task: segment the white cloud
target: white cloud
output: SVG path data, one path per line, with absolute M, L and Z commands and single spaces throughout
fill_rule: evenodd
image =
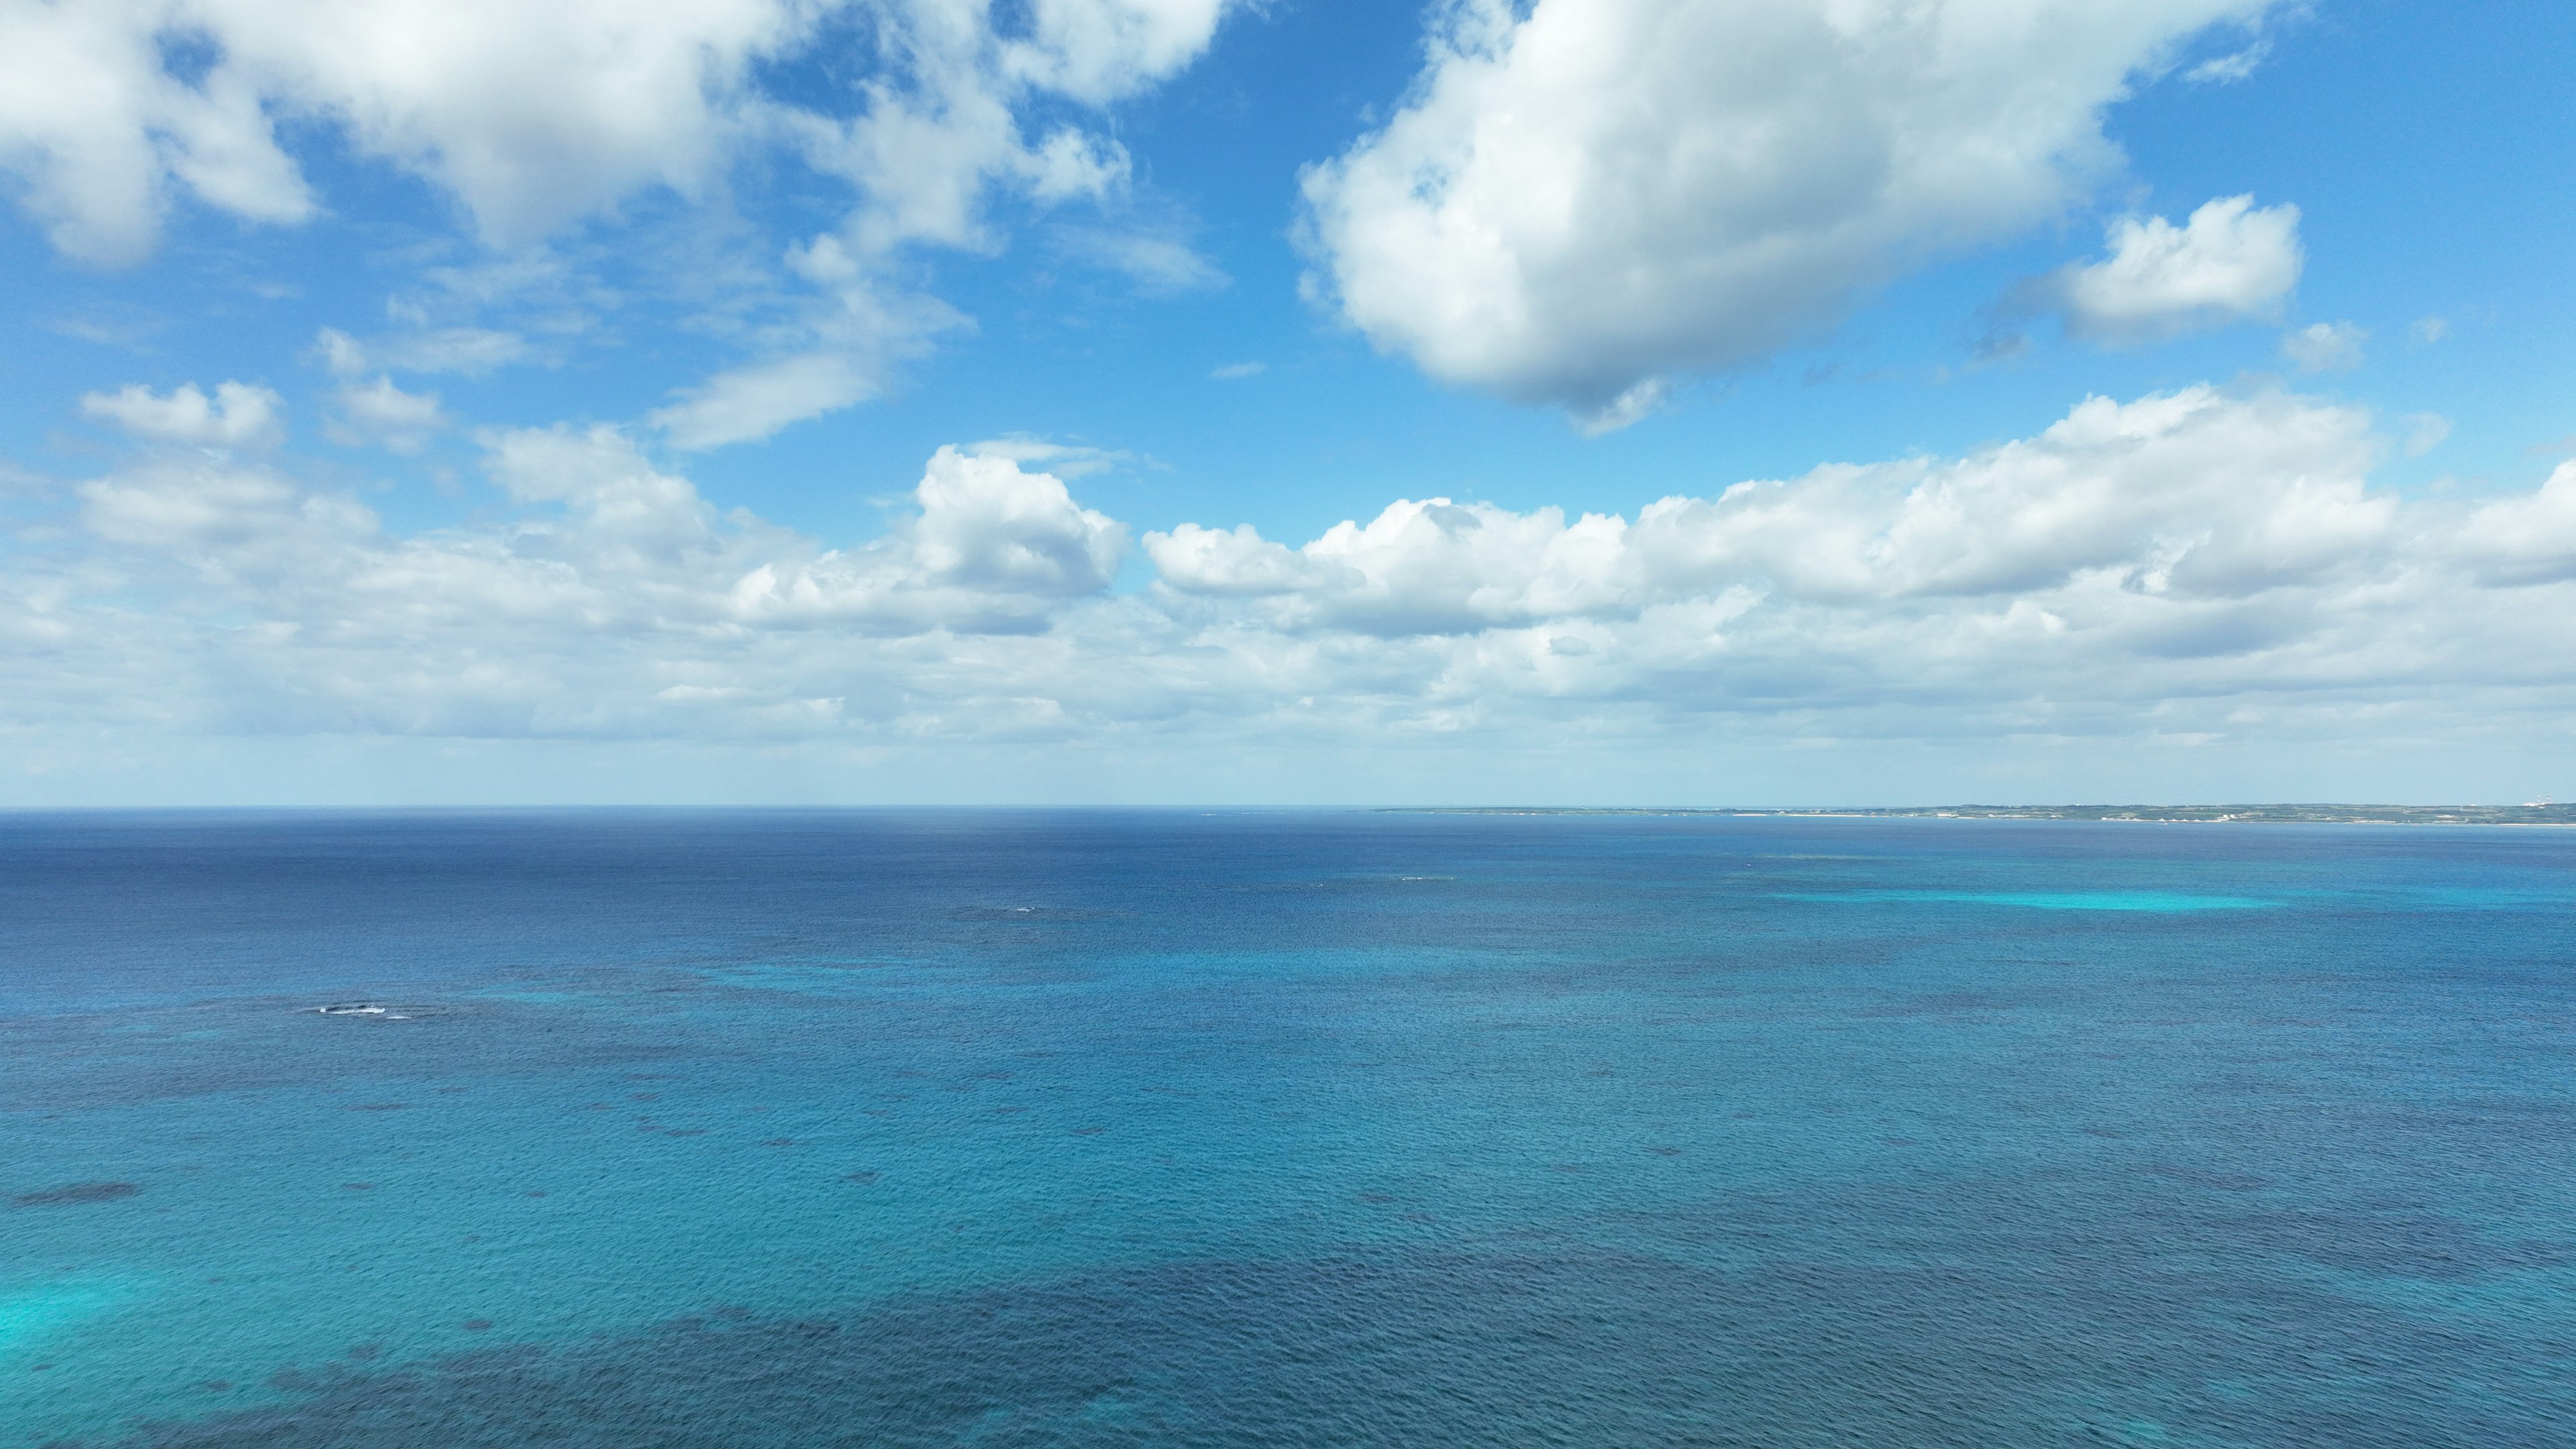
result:
M 602 585 L 613 586 L 619 573 L 631 574 L 641 558 L 668 564 L 722 552 L 725 544 L 713 524 L 713 513 L 686 479 L 658 472 L 623 431 L 601 424 L 584 431 L 566 427 L 490 431 L 482 436 L 491 477 L 519 504 L 564 504 L 576 526 L 544 529 L 549 551 L 563 557 L 589 560 Z
M 969 319 L 932 297 L 885 289 L 839 239 L 825 236 L 791 253 L 791 265 L 823 294 L 795 325 L 781 330 L 802 344 L 802 349 L 730 369 L 679 395 L 678 400 L 649 417 L 677 446 L 696 451 L 764 438 L 794 423 L 833 412 L 879 395 L 896 361 L 921 354 L 939 333 L 971 326 Z
M 653 424 L 665 430 L 676 447 L 699 450 L 768 437 L 787 425 L 843 408 L 876 394 L 881 380 L 849 352 L 815 351 L 742 367 L 715 376 L 673 404 L 650 415 Z
M 348 380 L 336 392 L 343 419 L 342 441 L 378 441 L 397 452 L 416 452 L 426 445 L 429 435 L 445 427 L 448 422 L 436 393 L 407 393 L 381 374 L 371 384 Z
M 1213 380 L 1232 381 L 1247 379 L 1258 375 L 1266 370 L 1266 364 L 1257 360 L 1222 365 L 1212 370 L 1210 375 Z
M 2250 194 L 2213 200 L 2196 209 L 2182 228 L 2158 216 L 2115 219 L 2108 232 L 2110 254 L 2100 262 L 2069 267 L 2053 278 L 2053 299 L 2063 307 L 2071 333 L 2115 345 L 2150 342 L 2243 319 L 2275 316 L 2297 284 L 2305 260 L 2296 234 L 2300 213 L 2295 205 L 2255 208 Z
M 1128 276 L 1146 296 L 1169 296 L 1189 292 L 1222 289 L 1232 280 L 1180 236 L 1148 230 L 1121 230 L 1091 227 L 1067 227 L 1058 231 L 1057 244 L 1068 254 L 1087 263 Z
M 1100 594 L 1108 587 L 1127 545 L 1124 525 L 1075 503 L 1063 482 L 1051 473 L 1026 471 L 1011 459 L 943 448 L 933 457 L 913 495 L 919 510 L 872 546 L 771 559 L 741 575 L 725 597 L 726 609 L 736 618 L 758 625 L 857 629 L 869 633 L 916 635 L 932 630 L 1002 635 L 1043 633 L 1066 602 Z
M 899 58 L 888 73 L 863 84 L 864 106 L 848 117 L 770 106 L 766 115 L 817 170 L 851 182 L 859 203 L 837 233 L 854 255 L 874 259 L 913 242 L 975 248 L 991 245 L 979 210 L 987 189 L 1002 184 L 1049 202 L 1109 193 L 1127 181 L 1129 160 L 1116 140 L 1060 124 L 1033 138 L 1024 133 L 1017 109 L 1032 98 L 1054 97 L 1098 107 L 1149 88 L 1191 63 L 1211 42 L 1226 0 L 1040 0 L 1030 8 L 1028 32 L 1014 39 L 999 35 L 983 7 L 940 0 L 899 0 L 876 11 L 879 50 Z
M 2417 346 L 2428 346 L 2440 341 L 2447 335 L 2450 325 L 2446 318 L 2436 315 L 2429 315 L 2418 320 L 2410 327 L 2410 336 Z
M 283 110 L 333 124 L 356 150 L 427 179 L 464 203 L 484 237 L 506 246 L 532 242 L 654 185 L 696 195 L 741 151 L 793 134 L 828 168 L 860 184 L 866 233 L 879 241 L 968 239 L 976 189 L 1005 178 L 1057 197 L 1096 190 L 1124 172 L 1115 143 L 1061 126 L 1030 142 L 1011 109 L 1026 96 L 1053 95 L 1096 107 L 1139 92 L 1190 64 L 1212 39 L 1226 0 L 1037 0 L 1019 37 L 1002 35 L 984 5 L 943 0 L 704 0 L 677 6 L 582 0 L 533 7 L 493 0 L 103 0 L 89 4 L 25 4 L 0 17 L 0 163 L 18 172 L 67 253 L 122 261 L 148 243 L 172 179 L 209 204 L 258 221 L 297 221 L 314 210 L 295 162 L 278 144 L 268 112 Z M 821 45 L 880 57 L 883 69 L 861 77 L 862 111 L 846 119 L 800 108 L 759 89 L 761 62 L 808 55 Z M 202 42 L 212 62 L 193 83 L 174 75 L 158 42 L 172 33 Z M 873 44 L 853 43 L 849 25 L 873 30 Z
M 373 349 L 385 365 L 407 371 L 478 376 L 528 359 L 533 351 L 526 339 L 512 332 L 476 327 L 446 327 L 378 339 Z
M 938 450 L 884 537 L 839 549 L 711 504 L 616 428 L 487 432 L 490 476 L 514 507 L 502 518 L 400 535 L 347 495 L 223 458 L 155 451 L 78 489 L 79 516 L 0 587 L 0 728 L 97 724 L 194 732 L 895 743 L 1130 739 L 1172 747 L 1284 740 L 1356 747 L 1439 737 L 1518 749 L 1540 740 L 1616 740 L 1663 750 L 1722 731 L 1817 739 L 2385 740 L 2398 717 L 2427 739 L 2562 730 L 2576 680 L 2576 464 L 2533 491 L 2462 502 L 2400 497 L 2368 481 L 2385 444 L 2364 411 L 2276 391 L 2232 394 L 2204 387 L 2124 403 L 2091 399 L 2039 434 L 1962 456 L 1844 465 L 1664 498 L 1624 516 L 1411 499 L 1292 547 L 1243 527 L 1180 525 L 1142 539 L 1157 580 L 1139 593 L 1112 592 L 1128 530 L 1075 498 L 1032 440 Z
M 1147 533 L 1143 545 L 1162 581 L 1189 594 L 1243 597 L 1285 595 L 1309 588 L 1333 566 L 1305 551 L 1293 551 L 1283 545 L 1263 539 L 1250 524 L 1237 525 L 1230 531 L 1183 522 L 1169 533 Z
M 530 358 L 533 350 L 524 338 L 513 333 L 474 327 L 449 327 L 402 332 L 363 341 L 338 328 L 324 327 L 318 331 L 312 357 L 335 376 L 346 378 L 365 373 L 371 366 L 413 373 L 450 373 L 476 377 Z
M 1670 378 L 1659 376 L 1640 381 L 1597 407 L 1576 411 L 1572 416 L 1577 428 L 1587 436 L 1599 436 L 1623 429 L 1661 410 L 1671 399 L 1673 388 Z
M 1120 99 L 1187 65 L 1207 46 L 1227 0 L 1034 0 L 1029 37 L 1004 45 L 1001 70 L 1013 79 L 1096 105 Z
M 2464 551 L 2486 580 L 2509 585 L 2562 582 L 2576 578 L 2576 460 L 2558 465 L 2536 494 L 2500 498 L 2476 508 L 2463 530 Z M 2536 648 L 2562 647 L 2535 634 L 2531 640 Z
M 315 353 L 326 369 L 336 376 L 349 377 L 363 372 L 367 365 L 366 347 L 347 333 L 335 328 L 326 327 L 319 330 L 315 345 Z
M 0 589 L 0 635 L 30 646 L 0 653 L 0 729 L 21 727 L 79 699 L 122 720 L 194 729 L 491 737 L 649 735 L 674 730 L 755 737 L 902 726 L 911 694 L 931 713 L 960 709 L 955 683 L 980 678 L 1011 636 L 1038 648 L 1052 620 L 1105 590 L 1124 550 L 1124 527 L 1076 504 L 1056 477 L 943 448 L 914 489 L 914 507 L 875 543 L 839 550 L 740 515 L 722 520 L 687 480 L 661 470 L 619 429 L 563 427 L 486 432 L 489 476 L 519 510 L 502 521 L 398 536 L 355 499 L 258 466 L 158 453 L 76 489 L 84 555 L 12 575 Z M 1026 709 L 970 688 L 962 709 L 982 720 Z
M 809 29 L 813 7 L 772 0 L 722 0 L 682 6 L 633 6 L 590 0 L 531 7 L 484 0 L 387 0 L 356 6 L 321 0 L 172 0 L 168 3 L 13 5 L 0 29 L 0 144 L 65 252 L 100 262 L 129 261 L 149 246 L 173 180 L 208 204 L 257 221 L 294 222 L 314 210 L 309 191 L 270 123 L 276 109 L 332 122 L 356 149 L 422 176 L 457 196 L 490 239 L 521 243 L 608 205 L 646 183 L 695 188 L 707 179 L 741 120 L 741 82 L 750 61 L 792 45 Z M 171 32 L 201 41 L 215 59 L 194 85 L 170 73 L 157 41 Z
M 379 377 L 373 384 L 344 387 L 339 395 L 343 406 L 353 418 L 371 425 L 391 429 L 418 430 L 436 427 L 442 422 L 439 398 L 431 393 L 408 393 L 393 385 L 388 378 Z
M 487 436 L 493 477 L 521 504 L 564 504 L 571 526 L 547 528 L 544 552 L 578 562 L 604 586 L 654 597 L 670 622 L 703 626 L 844 626 L 911 634 L 932 630 L 1015 633 L 1041 626 L 1057 605 L 1105 590 L 1126 545 L 1123 525 L 1074 503 L 1061 479 L 1006 458 L 941 448 L 913 491 L 914 512 L 874 544 L 847 550 L 822 549 L 795 535 L 758 524 L 726 530 L 687 480 L 658 471 L 623 432 L 606 428 L 501 431 Z
M 2096 398 L 2037 438 L 1950 463 L 1923 461 L 1823 469 L 1798 481 L 1741 483 L 1712 499 L 1671 497 L 1645 507 L 1635 521 L 1590 514 L 1570 523 L 1554 509 L 1519 515 L 1490 505 L 1399 501 L 1366 526 L 1347 521 L 1293 553 L 1248 534 L 1185 529 L 1144 539 L 1167 582 L 1186 592 L 1273 597 L 1271 621 L 1282 628 L 1337 627 L 1392 634 L 1451 633 L 1563 620 L 1635 617 L 1650 607 L 1751 589 L 1767 600 L 1862 608 L 1898 601 L 1961 601 L 2044 594 L 2090 578 L 2161 598 L 2236 598 L 2302 583 L 2352 564 L 2383 536 L 2395 506 L 2362 486 L 2374 448 L 2363 416 L 2274 395 L 2240 402 L 2202 388 L 2124 406 Z
M 100 392 L 84 395 L 80 402 L 86 415 L 111 422 L 133 436 L 152 441 L 210 448 L 266 448 L 283 440 L 282 399 L 271 389 L 229 381 L 219 384 L 211 399 L 192 382 L 161 396 L 137 383 L 113 393 Z
M 2184 40 L 2215 23 L 2265 14 L 2264 0 L 1710 0 L 1539 0 L 1522 14 L 1507 0 L 1466 0 L 1438 11 L 1427 70 L 1395 119 L 1303 177 L 1314 288 L 1382 348 L 1408 355 L 1433 376 L 1613 422 L 1639 414 L 1657 378 L 1745 362 L 1832 322 L 1857 294 L 1935 256 L 2012 235 L 2059 212 L 2120 165 L 2100 115 Z
M 945 583 L 1038 597 L 1073 597 L 1105 589 L 1125 547 L 1124 525 L 1073 503 L 1064 484 L 1050 473 L 1027 473 L 1012 459 L 964 454 L 945 447 L 934 456 L 916 493 L 924 511 L 910 538 L 926 574 Z
M 2310 373 L 2351 371 L 2361 366 L 2365 358 L 2364 348 L 2369 335 L 2366 330 L 2351 322 L 2320 322 L 2284 333 L 2281 342 L 2281 353 L 2302 372 Z
M 891 292 L 885 279 L 898 252 L 925 245 L 989 251 L 999 247 L 984 218 L 986 198 L 996 190 L 1015 191 L 1043 204 L 1112 197 L 1129 183 L 1130 159 L 1116 140 L 1061 124 L 1032 139 L 1019 112 L 1049 100 L 1102 106 L 1157 84 L 1193 61 L 1211 41 L 1228 0 L 1036 0 L 1025 36 L 998 37 L 981 9 L 932 0 L 904 0 L 881 11 L 878 49 L 902 59 L 895 73 L 864 85 L 865 106 L 848 117 L 771 106 L 767 117 L 816 171 L 849 182 L 856 201 L 838 227 L 790 251 L 790 268 L 819 293 L 782 355 L 715 380 L 669 415 L 684 446 L 706 447 L 755 438 L 874 395 L 888 359 L 917 352 L 928 338 L 965 320 L 942 304 Z M 1088 261 L 1126 273 L 1149 292 L 1178 292 L 1224 285 L 1225 276 L 1178 237 L 1149 230 L 1072 227 L 1060 232 L 1059 242 Z M 758 399 L 739 403 L 725 396 L 749 390 Z M 845 359 L 837 373 L 824 359 L 833 353 Z
M 177 180 L 210 204 L 260 222 L 294 222 L 313 214 L 314 202 L 290 161 L 277 149 L 257 91 L 229 70 L 210 74 L 197 87 L 184 84 L 164 70 L 156 41 L 169 17 L 161 4 L 108 2 L 86 4 L 15 4 L 0 10 L 0 169 L 15 175 L 26 203 L 62 253 L 102 265 L 129 263 L 149 251 L 168 201 L 169 182 Z
M 2199 84 L 2231 84 L 2249 78 L 2270 55 L 2269 40 L 2259 39 L 2243 49 L 2196 64 L 2184 72 L 2185 80 Z
M 1132 459 L 1130 454 L 1025 436 L 1016 435 L 974 443 L 960 450 L 969 457 L 1002 459 L 1021 465 L 1035 463 L 1061 479 L 1071 480 L 1106 471 Z
M 1092 112 L 1163 82 L 1207 49 L 1228 0 L 1044 0 L 1003 10 L 978 0 L 695 0 L 684 5 L 585 0 L 533 5 L 494 0 L 97 0 L 83 4 L 26 2 L 0 9 L 0 170 L 65 255 L 110 266 L 146 255 L 175 194 L 253 222 L 294 223 L 320 208 L 274 120 L 332 133 L 323 143 L 420 179 L 457 204 L 489 252 L 482 265 L 439 268 L 465 305 L 479 273 L 521 290 L 567 281 L 545 243 L 656 190 L 722 215 L 736 178 L 786 186 L 834 221 L 788 254 L 805 290 L 786 321 L 744 332 L 751 360 L 709 380 L 669 416 L 697 447 L 755 437 L 870 395 L 886 364 L 956 317 L 929 299 L 901 296 L 906 249 L 998 247 L 985 213 L 996 194 L 1048 205 L 1114 196 L 1128 184 L 1129 158 Z M 397 318 L 419 330 L 328 358 L 346 376 L 374 368 L 479 373 L 532 356 L 519 333 L 475 326 L 435 327 L 418 297 L 396 299 Z M 1221 285 L 1223 276 L 1179 239 L 1150 232 L 1099 232 L 1085 243 L 1098 260 L 1163 291 Z M 765 259 L 690 277 L 683 286 L 788 291 Z M 809 62 L 849 83 L 787 95 L 765 85 L 773 62 Z M 788 157 L 807 168 L 781 183 Z

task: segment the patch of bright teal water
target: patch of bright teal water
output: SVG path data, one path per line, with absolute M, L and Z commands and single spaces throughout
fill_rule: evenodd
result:
M 13 1290 L 0 1286 L 0 1371 L 34 1372 L 34 1365 L 45 1358 L 48 1344 L 65 1328 L 112 1309 L 127 1295 L 96 1284 L 65 1283 L 34 1290 Z
M 2540 1444 L 2564 1441 L 2576 1344 L 2576 1061 L 2564 1009 L 2575 844 L 2518 832 L 2132 831 L 2080 825 L 863 814 L 859 816 L 15 820 L 0 827 L 0 1282 L 25 1299 L 121 1288 L 41 1330 L 42 1358 L 0 1354 L 0 1444 L 487 1445 L 1762 1443 Z M 2275 910 L 1962 911 L 1942 898 L 2101 895 L 2281 901 Z M 1870 911 L 1818 911 L 1805 897 L 1887 896 Z M 2544 898 L 2474 910 L 2442 892 Z
M 1924 904 L 1947 903 L 2002 906 L 2049 910 L 2173 913 L 2214 910 L 2260 909 L 2276 904 L 2270 901 L 2234 896 L 2177 894 L 2169 892 L 1979 892 L 1924 890 L 1860 892 L 1825 894 L 1781 893 L 1781 898 L 1810 901 L 1888 904 Z

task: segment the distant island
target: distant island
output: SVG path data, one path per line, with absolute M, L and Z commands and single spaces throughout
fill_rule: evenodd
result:
M 2334 823 L 2420 825 L 2576 825 L 2576 804 L 2537 802 L 2511 806 L 2413 806 L 2337 804 L 2246 804 L 2191 806 L 2101 805 L 1882 807 L 1753 808 L 1745 807 L 1393 807 L 1379 813 L 1472 815 L 1671 816 L 2122 821 L 2165 823 Z

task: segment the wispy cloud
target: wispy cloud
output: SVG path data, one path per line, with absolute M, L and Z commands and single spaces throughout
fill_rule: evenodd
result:
M 2269 56 L 2272 47 L 2268 39 L 2259 39 L 2239 50 L 2203 61 L 2188 68 L 2183 74 L 2186 81 L 2197 84 L 2230 84 L 2249 79 Z
M 2303 372 L 2346 372 L 2359 368 L 2365 360 L 2365 347 L 2370 333 L 2352 322 L 2320 322 L 2284 333 L 2281 343 L 2281 354 Z
M 211 397 L 192 382 L 160 395 L 141 385 L 83 395 L 80 407 L 90 417 L 107 421 L 139 439 L 209 448 L 265 448 L 275 446 L 284 436 L 283 401 L 273 389 L 231 381 L 220 383 Z

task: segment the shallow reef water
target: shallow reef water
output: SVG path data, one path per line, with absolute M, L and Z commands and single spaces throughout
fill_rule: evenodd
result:
M 2554 830 L 1922 820 L 1013 812 L 12 816 L 0 834 L 0 1446 L 1462 1445 L 2507 1446 L 2576 1444 L 2576 834 Z

